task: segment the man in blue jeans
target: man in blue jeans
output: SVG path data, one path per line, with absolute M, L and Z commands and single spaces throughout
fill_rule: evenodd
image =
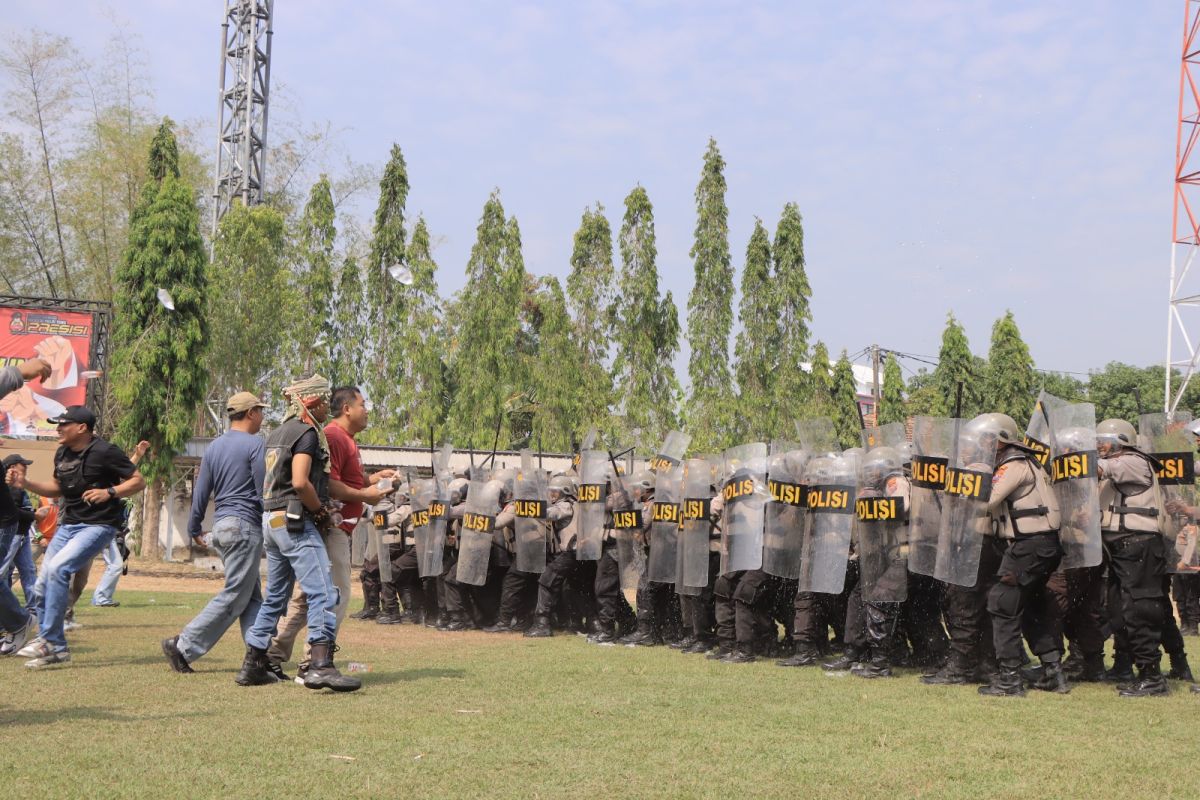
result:
M 201 527 L 211 494 L 215 507 L 210 542 L 221 557 L 225 572 L 225 586 L 178 635 L 162 641 L 162 650 L 172 668 L 179 673 L 194 673 L 190 664 L 209 652 L 235 620 L 239 621 L 243 639 L 257 617 L 262 601 L 259 568 L 263 539 L 263 514 L 262 491 L 265 476 L 263 439 L 257 435 L 262 426 L 264 405 L 253 393 L 242 391 L 229 398 L 226 410 L 229 420 L 229 430 L 212 442 L 205 451 L 193 492 L 187 532 L 199 543 L 203 535 Z
M 333 527 L 329 512 L 329 447 L 321 426 L 329 414 L 329 381 L 317 374 L 284 389 L 290 405 L 283 423 L 270 434 L 266 442 L 263 529 L 268 564 L 267 593 L 254 623 L 246 636 L 247 652 L 235 681 L 243 686 L 273 683 L 279 679 L 271 672 L 267 649 L 297 581 L 307 598 L 307 621 L 311 663 L 302 683 L 308 688 L 350 692 L 361 687 L 359 680 L 341 674 L 334 665 L 338 591 L 334 585 L 321 530 Z
M 95 414 L 84 406 L 70 406 L 63 413 L 49 421 L 56 425 L 60 445 L 55 455 L 53 477 L 46 481 L 30 480 L 19 466 L 10 472 L 9 479 L 12 485 L 30 490 L 44 497 L 63 497 L 63 519 L 44 556 L 42 571 L 45 589 L 35 597 L 34 605 L 39 621 L 39 637 L 17 652 L 27 659 L 26 668 L 38 669 L 71 661 L 63 626 L 69 600 L 70 577 L 92 561 L 117 535 L 122 517 L 121 500 L 144 490 L 145 482 L 135 466 L 121 449 L 94 435 Z

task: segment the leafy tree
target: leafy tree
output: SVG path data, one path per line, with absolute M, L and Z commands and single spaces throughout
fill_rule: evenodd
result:
M 569 308 L 574 321 L 574 338 L 578 344 L 579 354 L 577 395 L 579 428 L 602 427 L 607 420 L 612 396 L 612 384 L 608 364 L 613 333 L 613 301 L 615 276 L 611 230 L 602 206 L 598 202 L 595 210 L 585 209 L 580 226 L 575 235 L 570 272 L 566 283 Z
M 469 442 L 475 446 L 492 437 L 498 425 L 499 441 L 505 444 L 513 440 L 505 403 L 513 396 L 513 384 L 524 382 L 518 350 L 518 337 L 521 327 L 521 305 L 525 277 L 517 226 L 507 222 L 498 192 L 494 190 L 484 207 L 467 267 L 467 281 L 457 300 L 457 351 L 453 367 L 456 391 L 449 419 L 455 443 Z
M 203 401 L 208 376 L 204 356 L 208 333 L 205 313 L 207 301 L 206 258 L 200 233 L 193 189 L 179 178 L 178 154 L 169 119 L 164 120 L 151 146 L 148 182 L 143 188 L 131 225 L 129 240 L 118 274 L 113 333 L 112 375 L 116 400 L 123 412 L 116 428 L 116 441 L 128 449 L 143 438 L 152 446 L 139 467 L 153 484 L 145 505 L 155 511 L 147 517 L 143 554 L 157 556 L 157 502 L 163 478 L 170 473 L 173 457 L 183 450 L 192 431 L 197 405 Z M 160 288 L 170 293 L 175 308 L 172 312 L 161 305 L 156 294 Z
M 989 410 L 1007 414 L 1015 420 L 1027 420 L 1033 409 L 1039 383 L 1028 347 L 1022 339 L 1011 310 L 994 323 L 985 376 L 985 407 Z
M 833 397 L 832 418 L 837 435 L 841 444 L 845 448 L 858 446 L 861 442 L 862 421 L 859 412 L 857 387 L 851 363 L 845 349 L 834 366 L 832 376 L 832 391 Z
M 330 371 L 327 376 L 334 385 L 362 385 L 364 376 L 358 371 L 360 364 L 364 362 L 362 346 L 368 340 L 367 325 L 367 307 L 365 302 L 362 277 L 358 259 L 352 251 L 344 255 L 338 274 L 333 307 L 332 332 L 330 352 Z M 375 425 L 376 419 L 364 434 L 368 436 Z
M 904 396 L 904 381 L 900 366 L 893 353 L 888 353 L 883 372 L 881 392 L 879 407 L 876 411 L 877 424 L 881 426 L 895 422 L 905 423 L 907 419 L 908 412 L 906 408 Z
M 970 418 L 979 413 L 983 404 L 981 391 L 984 375 L 977 371 L 977 363 L 971 352 L 964 328 L 950 313 L 947 317 L 947 322 L 943 332 L 938 365 L 934 371 L 934 382 L 939 402 L 937 413 L 941 415 L 953 415 L 956 406 L 959 383 L 962 385 L 962 402 L 961 417 Z
M 922 368 L 909 379 L 907 387 L 907 409 L 909 416 L 943 416 L 947 413 L 937 389 L 934 374 Z
M 814 347 L 813 355 L 809 374 L 810 394 L 807 405 L 807 413 L 802 415 L 811 417 L 822 416 L 833 417 L 834 388 L 831 364 L 827 347 L 824 343 L 818 340 Z
M 304 304 L 298 320 L 300 334 L 297 338 L 306 373 L 316 371 L 329 376 L 332 366 L 330 356 L 334 332 L 331 312 L 334 289 L 335 212 L 330 182 L 327 175 L 323 174 L 312 187 L 300 221 L 297 260 L 297 281 Z
M 680 329 L 677 310 L 670 292 L 660 299 L 656 261 L 657 254 L 652 205 L 644 188 L 637 185 L 625 199 L 625 212 L 619 240 L 622 265 L 615 302 L 615 335 L 617 351 L 613 369 L 613 381 L 617 407 L 622 410 L 620 439 L 628 440 L 634 427 L 643 430 L 643 441 L 656 442 L 678 425 L 677 412 L 680 388 L 673 365 Z
M 398 383 L 401 376 L 403 354 L 390 345 L 392 329 L 404 316 L 404 299 L 403 285 L 393 278 L 389 271 L 393 266 L 403 266 L 406 255 L 405 211 L 409 187 L 406 162 L 399 146 L 394 143 L 380 183 L 380 196 L 376 210 L 366 272 L 367 299 L 369 304 L 369 318 L 374 328 L 374 335 L 366 353 L 380 367 L 367 377 L 377 419 L 388 421 L 394 419 L 399 406 Z
M 778 367 L 777 355 L 780 341 L 779 317 L 772 286 L 770 239 L 760 220 L 756 221 L 746 252 L 746 259 L 742 277 L 739 319 L 741 326 L 735 345 L 735 372 L 737 377 L 739 396 L 737 420 L 737 435 L 744 440 L 760 440 L 769 438 L 775 430 L 774 414 L 775 384 Z
M 535 299 L 535 310 L 538 345 L 533 377 L 533 397 L 537 410 L 531 420 L 531 443 L 553 451 L 570 452 L 572 432 L 580 428 L 581 397 L 579 393 L 579 374 L 575 366 L 581 361 L 581 351 L 573 338 L 574 330 L 562 289 L 556 277 L 544 277 L 539 281 Z
M 235 391 L 245 390 L 258 391 L 265 385 L 279 387 L 288 377 L 277 370 L 280 349 L 284 345 L 290 309 L 297 308 L 299 303 L 289 279 L 284 259 L 286 232 L 282 214 L 269 206 L 259 205 L 248 208 L 236 202 L 221 220 L 214 246 L 214 257 L 208 272 L 207 318 L 209 334 L 205 363 L 210 379 L 210 400 L 222 401 Z
M 772 252 L 774 263 L 774 284 L 778 298 L 776 303 L 779 337 L 777 346 L 778 362 L 774 381 L 775 419 L 772 433 L 791 437 L 793 421 L 801 417 L 810 399 L 811 388 L 807 376 L 801 365 L 808 357 L 811 316 L 810 306 L 811 290 L 805 268 L 803 223 L 797 204 L 789 202 L 785 206 L 777 224 Z
M 445 420 L 447 406 L 446 387 L 446 366 L 443 357 L 446 339 L 441 317 L 441 304 L 437 291 L 436 273 L 437 265 L 432 256 L 429 232 L 424 217 L 419 217 L 411 238 L 407 254 L 407 263 L 413 274 L 413 285 L 407 288 L 406 317 L 395 332 L 397 341 L 392 345 L 402 350 L 404 371 L 398 391 L 406 440 L 415 443 L 423 442 L 433 429 L 436 439 Z
M 1038 373 L 1038 388 L 1069 402 L 1087 402 L 1088 387 L 1087 383 L 1065 373 L 1053 372 Z
M 728 210 L 725 203 L 726 182 L 723 173 L 725 163 L 714 140 L 710 138 L 704 159 L 700 182 L 696 190 L 697 219 L 694 242 L 690 254 L 694 261 L 695 280 L 688 302 L 688 327 L 690 392 L 685 415 L 692 437 L 692 446 L 699 452 L 718 451 L 729 445 L 731 440 L 730 389 L 731 384 L 728 360 L 728 344 L 732 322 L 733 274 L 728 241 Z

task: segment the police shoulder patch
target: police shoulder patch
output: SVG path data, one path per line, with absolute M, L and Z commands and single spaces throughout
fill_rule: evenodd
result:
M 992 482 L 995 483 L 999 482 L 1003 477 L 1008 469 L 1008 465 L 1002 465 L 995 470 L 993 474 Z
M 894 476 L 887 480 L 886 486 L 886 490 L 890 493 L 895 492 L 899 485 L 899 481 L 898 477 Z

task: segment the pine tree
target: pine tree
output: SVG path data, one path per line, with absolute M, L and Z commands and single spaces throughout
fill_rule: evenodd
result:
M 332 372 L 330 353 L 334 335 L 331 311 L 334 291 L 334 248 L 336 235 L 334 206 L 330 181 L 323 173 L 312 187 L 300 220 L 297 260 L 297 281 L 304 306 L 297 322 L 298 334 L 296 338 L 307 374 L 315 371 L 327 376 Z
M 822 341 L 818 340 L 814 347 L 808 380 L 810 392 L 805 411 L 801 416 L 814 417 L 823 416 L 832 418 L 834 393 L 832 368 L 827 347 Z M 790 430 L 784 430 L 783 435 L 790 435 Z M 790 426 L 795 422 L 789 422 Z
M 714 140 L 710 138 L 704 159 L 700 182 L 696 190 L 697 219 L 694 243 L 689 255 L 694 259 L 695 280 L 688 302 L 688 327 L 690 392 L 685 415 L 693 446 L 698 452 L 718 451 L 731 444 L 731 379 L 728 360 L 728 345 L 732 321 L 733 275 L 728 239 L 728 210 L 725 203 L 726 182 L 723 173 L 725 163 Z
M 895 422 L 905 423 L 908 415 L 905 405 L 904 392 L 905 383 L 900 366 L 894 354 L 889 353 L 885 362 L 882 381 L 880 404 L 877 410 L 877 425 L 881 426 Z
M 170 474 L 174 456 L 183 450 L 193 429 L 197 406 L 203 401 L 208 377 L 203 360 L 208 336 L 206 316 L 207 291 L 205 247 L 201 238 L 194 190 L 179 178 L 178 155 L 170 120 L 164 120 L 154 138 L 149 163 L 150 179 L 143 188 L 130 225 L 129 240 L 118 271 L 113 330 L 112 385 L 121 412 L 114 441 L 128 449 L 144 438 L 152 445 L 139 467 L 153 485 L 144 505 L 150 509 L 144 534 L 143 556 L 158 556 L 158 503 L 163 479 Z M 175 311 L 167 310 L 157 298 L 160 287 L 172 295 Z
M 780 339 L 779 317 L 771 279 L 771 254 L 769 237 L 760 220 L 756 220 L 754 229 L 747 247 L 745 265 L 742 276 L 739 318 L 741 326 L 735 345 L 735 372 L 738 382 L 737 435 L 741 441 L 767 440 L 775 431 L 774 413 L 775 387 Z
M 514 379 L 526 377 L 516 374 L 522 365 L 517 342 L 521 324 L 521 303 L 525 277 L 517 227 L 506 220 L 498 192 L 494 190 L 484 207 L 467 267 L 467 281 L 457 300 L 457 352 L 453 366 L 456 391 L 449 419 L 451 433 L 456 444 L 469 443 L 476 447 L 489 446 L 499 424 L 499 441 L 507 446 L 512 438 L 504 404 L 512 396 Z
M 405 212 L 409 186 L 406 163 L 399 146 L 394 143 L 380 183 L 380 195 L 375 217 L 366 272 L 368 314 L 374 333 L 371 344 L 363 354 L 379 367 L 364 377 L 369 381 L 369 393 L 374 402 L 376 421 L 382 421 L 384 428 L 391 428 L 398 409 L 397 385 L 402 373 L 403 354 L 390 345 L 393 327 L 404 318 L 405 287 L 388 274 L 391 267 L 404 264 L 406 252 Z
M 981 385 L 985 376 L 976 373 L 976 362 L 970 351 L 969 344 L 964 329 L 951 312 L 947 318 L 947 322 L 943 332 L 938 365 L 933 373 L 934 383 L 939 401 L 938 414 L 953 415 L 956 407 L 958 386 L 962 384 L 962 401 L 961 416 L 968 419 L 979 413 L 981 405 Z
M 536 404 L 536 411 L 531 420 L 531 444 L 551 451 L 570 452 L 572 432 L 581 429 L 580 418 L 582 400 L 579 390 L 579 375 L 575 367 L 581 359 L 581 349 L 574 340 L 574 331 L 561 286 L 555 277 L 544 277 L 539 282 L 536 297 L 537 354 L 533 374 L 533 398 Z
M 1022 339 L 1013 315 L 1010 310 L 993 325 L 985 386 L 986 410 L 1008 414 L 1021 425 L 1030 418 L 1040 382 L 1034 368 L 1034 363 L 1028 347 Z
M 677 412 L 680 389 L 673 365 L 680 331 L 678 312 L 670 292 L 660 300 L 653 209 L 645 189 L 638 185 L 625 199 L 625 212 L 619 240 L 622 265 L 614 307 L 615 336 L 617 348 L 613 369 L 613 382 L 616 405 L 623 413 L 619 438 L 629 439 L 634 428 L 642 429 L 642 441 L 657 442 L 669 431 L 678 426 Z
M 611 314 L 614 283 L 613 248 L 611 230 L 602 206 L 598 202 L 595 210 L 585 209 L 580 226 L 575 235 L 570 272 L 566 284 L 570 311 L 574 322 L 574 337 L 579 349 L 578 384 L 576 391 L 578 404 L 579 428 L 602 427 L 607 422 L 612 398 L 612 385 L 608 367 L 613 331 Z
M 329 379 L 333 385 L 362 385 L 364 376 L 359 370 L 361 364 L 365 363 L 362 350 L 368 339 L 367 328 L 367 314 L 360 265 L 355 255 L 351 251 L 344 256 L 338 276 L 333 315 Z
M 777 305 L 779 336 L 777 348 L 778 363 L 774 380 L 775 402 L 775 424 L 773 434 L 791 437 L 794 421 L 802 416 L 809 403 L 812 389 L 807 375 L 800 365 L 808 359 L 811 290 L 805 268 L 803 222 L 796 203 L 786 203 L 777 226 L 772 251 L 774 262 L 774 285 L 778 296 Z
M 413 284 L 407 290 L 406 318 L 398 330 L 394 346 L 399 348 L 403 359 L 403 376 L 398 389 L 405 441 L 423 443 L 433 429 L 435 440 L 440 437 L 447 409 L 445 363 L 443 359 L 445 339 L 436 279 L 437 265 L 432 256 L 429 233 L 424 217 L 419 217 L 411 238 L 406 259 L 413 276 Z
M 861 442 L 862 419 L 859 414 L 857 386 L 847 352 L 843 350 L 833 369 L 832 380 L 832 388 L 833 400 L 832 417 L 837 435 L 844 448 L 859 446 Z

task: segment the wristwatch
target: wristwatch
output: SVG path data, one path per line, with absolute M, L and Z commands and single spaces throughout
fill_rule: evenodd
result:
M 108 487 L 107 489 L 110 499 L 117 499 L 117 492 L 115 487 Z

